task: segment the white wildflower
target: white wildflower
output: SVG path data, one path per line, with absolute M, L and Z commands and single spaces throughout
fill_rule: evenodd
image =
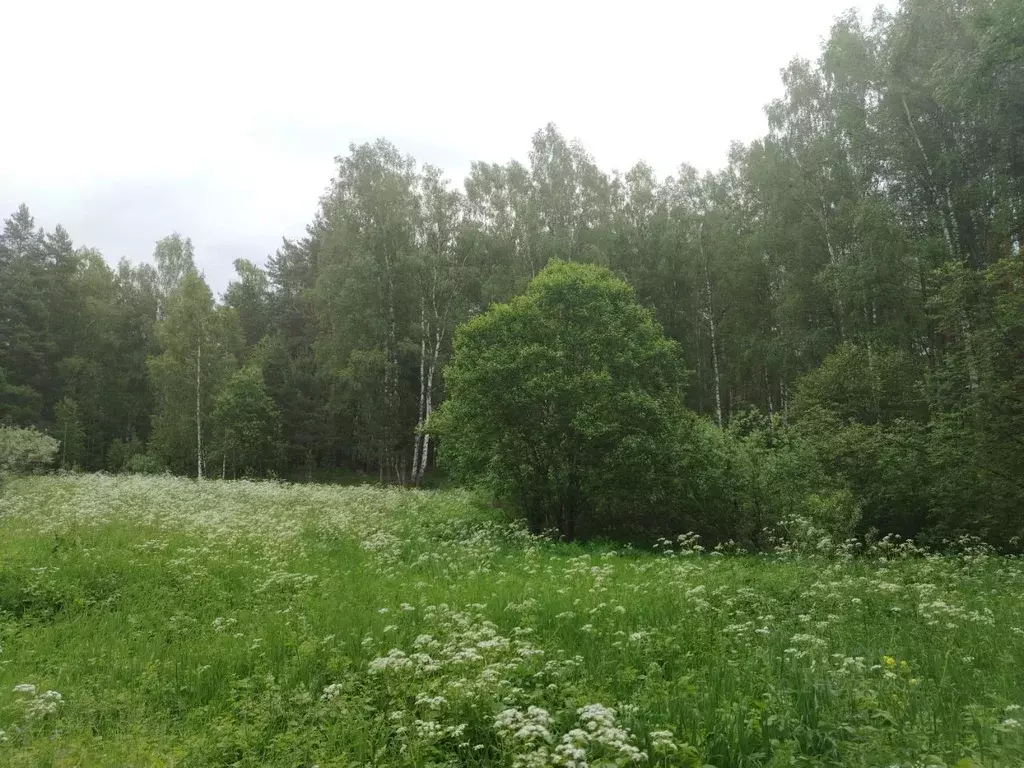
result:
M 38 719 L 55 714 L 63 702 L 63 697 L 58 691 L 48 690 L 27 702 L 26 709 L 26 717 L 29 719 Z
M 413 724 L 417 734 L 420 738 L 433 739 L 443 735 L 444 730 L 440 724 L 434 721 L 425 721 L 416 719 Z
M 657 730 L 649 733 L 652 748 L 657 751 L 676 751 L 678 748 L 674 738 L 674 734 L 670 731 L 664 730 Z
M 382 672 L 388 670 L 402 670 L 411 667 L 413 663 L 404 652 L 396 648 L 392 648 L 386 656 L 373 659 L 369 664 L 369 668 L 371 672 Z
M 326 701 L 331 701 L 338 697 L 342 691 L 342 686 L 336 682 L 325 687 L 321 696 L 321 700 Z
M 431 696 L 425 693 L 418 693 L 414 702 L 418 705 L 426 706 L 432 708 L 441 708 L 446 702 L 445 697 L 439 695 L 435 696 Z

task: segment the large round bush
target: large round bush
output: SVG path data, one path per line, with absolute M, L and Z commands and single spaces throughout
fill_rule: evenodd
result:
M 650 311 L 638 303 L 631 287 L 605 269 L 590 265 L 553 262 L 532 281 L 525 294 L 476 317 L 457 330 L 453 360 L 444 373 L 448 398 L 431 427 L 441 435 L 441 460 L 457 479 L 488 485 L 501 500 L 522 512 L 534 530 L 556 528 L 566 540 L 611 527 L 622 529 L 623 516 L 649 509 L 664 492 L 665 451 L 677 440 L 685 375 L 676 343 L 666 338 Z

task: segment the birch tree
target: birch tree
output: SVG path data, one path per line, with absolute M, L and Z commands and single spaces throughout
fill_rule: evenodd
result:
M 154 416 L 152 441 L 158 453 L 174 468 L 183 473 L 192 468 L 199 479 L 204 478 L 206 455 L 206 433 L 215 395 L 225 375 L 233 363 L 226 350 L 230 347 L 223 335 L 226 326 L 214 304 L 212 293 L 202 276 L 193 270 L 186 274 L 179 285 L 167 298 L 165 316 L 157 325 L 157 335 L 163 351 L 149 361 L 151 379 L 156 395 L 156 412 Z
M 464 284 L 467 278 L 468 248 L 462 237 L 463 198 L 457 191 L 450 189 L 439 169 L 427 165 L 423 171 L 421 191 L 422 207 L 420 242 L 420 361 L 419 372 L 420 396 L 412 466 L 412 482 L 421 483 L 430 460 L 431 436 L 423 427 L 429 420 L 434 407 L 436 382 L 439 378 L 443 354 L 465 303 Z
M 195 270 L 194 249 L 190 238 L 184 238 L 176 232 L 156 242 L 153 255 L 157 276 L 158 306 L 158 317 L 162 318 L 167 308 L 167 302 L 189 273 Z

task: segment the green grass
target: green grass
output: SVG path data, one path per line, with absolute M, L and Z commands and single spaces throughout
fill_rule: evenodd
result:
M 1015 766 L 1024 763 L 1020 704 L 1024 704 L 1024 571 L 1020 561 L 974 553 L 956 558 L 893 556 L 886 561 L 789 557 L 705 556 L 566 546 L 533 539 L 462 492 L 205 482 L 166 478 L 83 476 L 18 479 L 7 483 L 0 511 L 0 766 L 287 766 L 568 765 L 574 750 L 591 765 L 848 766 Z M 34 684 L 36 693 L 13 691 L 18 684 Z

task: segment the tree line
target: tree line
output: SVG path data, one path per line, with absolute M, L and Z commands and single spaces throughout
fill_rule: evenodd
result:
M 863 21 L 852 13 L 838 18 L 816 61 L 794 60 L 783 73 L 784 95 L 767 106 L 768 133 L 749 144 L 733 144 L 725 168 L 705 175 L 686 165 L 664 180 L 643 162 L 624 173 L 602 171 L 584 148 L 549 124 L 533 136 L 526 162 L 474 163 L 460 188 L 383 140 L 348 147 L 303 238 L 285 241 L 264 267 L 239 259 L 235 278 L 218 301 L 196 268 L 191 241 L 175 233 L 157 243 L 152 264 L 108 264 L 97 251 L 76 247 L 63 227 L 43 233 L 24 205 L 5 221 L 0 242 L 0 421 L 37 426 L 61 440 L 60 464 L 95 469 L 318 478 L 345 472 L 397 483 L 422 483 L 435 468 L 436 441 L 424 427 L 445 396 L 444 374 L 457 325 L 521 294 L 550 260 L 599 264 L 626 280 L 679 349 L 690 372 L 684 402 L 744 450 L 729 465 L 751 488 L 733 511 L 753 531 L 770 505 L 767 487 L 818 482 L 820 510 L 848 496 L 862 528 L 904 534 L 966 531 L 1005 541 L 1021 531 L 1024 470 L 1024 22 L 1017 0 L 904 0 L 898 11 Z

